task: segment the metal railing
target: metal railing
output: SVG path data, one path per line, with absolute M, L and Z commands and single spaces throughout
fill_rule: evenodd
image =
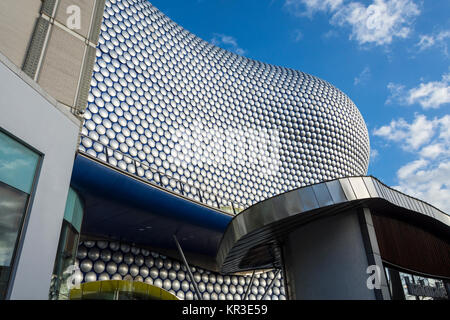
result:
M 247 207 L 243 204 L 228 198 L 222 198 L 214 193 L 209 193 L 201 190 L 201 187 L 197 187 L 193 185 L 160 171 L 155 164 L 150 165 L 139 160 L 121 151 L 83 134 L 80 134 L 81 138 L 80 143 L 78 148 L 79 152 L 92 156 L 116 168 L 145 180 L 150 183 L 179 194 L 192 200 L 200 202 L 216 208 L 222 211 L 235 215 Z M 91 143 L 91 147 L 86 147 L 82 144 L 84 139 L 88 139 Z M 207 197 L 208 194 L 214 198 Z

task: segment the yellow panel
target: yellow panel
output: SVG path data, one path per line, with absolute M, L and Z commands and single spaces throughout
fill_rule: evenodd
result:
M 112 293 L 117 291 L 124 292 L 133 292 L 147 297 L 147 299 L 170 300 L 179 300 L 176 296 L 161 288 L 142 282 L 138 282 L 123 280 L 106 280 L 104 281 L 100 281 L 84 283 L 80 285 L 80 289 L 73 289 L 70 291 L 69 298 L 73 300 L 83 299 L 84 296 L 90 295 L 91 298 L 95 298 L 95 294 L 106 293 Z M 100 295 L 97 299 L 101 299 Z
M 104 281 L 100 281 L 101 285 L 101 292 L 113 292 L 117 290 L 118 285 L 117 280 L 108 280 Z
M 90 294 L 94 294 L 100 292 L 101 287 L 101 283 L 99 282 L 89 282 L 81 285 L 82 295 L 84 296 Z

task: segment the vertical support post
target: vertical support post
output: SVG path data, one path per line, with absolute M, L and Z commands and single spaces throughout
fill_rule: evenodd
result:
M 161 175 L 157 169 L 155 172 L 155 174 L 157 174 L 159 179 L 158 180 L 157 182 L 156 179 L 154 179 L 157 184 L 161 186 L 162 186 Z
M 277 278 L 279 273 L 280 273 L 281 269 L 278 269 L 274 277 L 268 286 L 267 286 L 264 294 L 261 298 L 261 300 L 264 300 L 268 292 L 272 287 L 276 278 Z
M 388 268 L 389 276 L 390 280 L 389 282 L 391 297 L 392 300 L 405 300 L 405 296 L 403 286 L 400 275 L 398 271 L 394 269 Z
M 255 277 L 255 270 L 254 270 L 251 277 L 250 282 L 246 290 L 243 300 L 247 300 L 248 295 L 250 291 L 252 285 Z
M 105 145 L 104 145 L 106 157 L 106 161 L 109 165 L 109 147 Z
M 236 212 L 233 202 L 231 202 L 231 205 L 234 215 L 236 215 Z
M 220 205 L 219 200 L 217 196 L 218 195 L 215 195 L 215 199 L 217 204 L 217 208 L 220 209 Z
M 178 179 L 178 181 L 180 185 L 180 190 L 182 195 L 184 196 L 184 189 L 183 184 L 180 179 L 179 181 Z
M 175 234 L 174 233 L 173 238 L 174 240 L 178 250 L 187 269 L 189 277 L 194 287 L 196 295 L 198 300 L 202 300 L 197 283 L 196 283 L 190 268 L 188 263 L 185 257 L 181 247 L 179 243 Z

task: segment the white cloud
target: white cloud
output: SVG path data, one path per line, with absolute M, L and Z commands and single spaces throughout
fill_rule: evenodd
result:
M 294 41 L 297 42 L 298 42 L 303 39 L 303 34 L 300 30 L 296 29 L 295 31 L 294 29 Z
M 373 134 L 395 142 L 401 142 L 401 147 L 407 150 L 411 149 L 416 150 L 431 140 L 434 135 L 437 124 L 436 120 L 429 120 L 423 115 L 416 115 L 415 120 L 410 124 L 401 118 L 398 120 L 392 120 L 390 124 L 374 130 Z
M 239 46 L 236 39 L 234 37 L 227 35 L 214 33 L 211 43 L 217 46 L 219 46 L 223 47 L 240 55 L 244 55 L 247 51 Z
M 387 99 L 385 103 L 387 104 L 391 104 L 396 102 L 400 102 L 404 105 L 405 95 L 405 86 L 403 85 L 398 84 L 390 82 L 391 83 L 388 83 L 387 87 L 390 92 L 390 94 Z
M 440 131 L 439 138 L 446 142 L 448 144 L 450 144 L 450 115 L 446 115 L 439 119 L 439 123 L 441 127 Z
M 387 87 L 390 92 L 390 95 L 386 102 L 388 104 L 396 102 L 400 104 L 407 105 L 419 104 L 425 109 L 436 109 L 446 104 L 450 103 L 450 73 L 443 75 L 441 81 L 432 81 L 424 83 L 421 83 L 416 87 L 406 90 L 405 86 L 393 83 L 389 83 Z
M 376 149 L 371 149 L 370 152 L 370 161 L 372 162 L 377 160 L 379 156 L 379 151 Z
M 427 158 L 434 159 L 436 158 L 445 152 L 445 146 L 441 143 L 435 143 L 437 144 L 432 144 L 425 147 L 421 150 L 420 154 L 423 158 Z
M 425 49 L 430 47 L 434 45 L 435 41 L 434 37 L 432 36 L 426 35 L 422 35 L 421 34 L 419 43 L 416 45 L 420 47 L 420 50 L 425 50 Z
M 343 4 L 343 0 L 285 0 L 285 6 L 295 14 L 299 16 L 307 16 L 312 17 L 313 14 L 320 11 L 334 11 L 338 8 Z
M 333 15 L 330 20 L 332 24 L 343 27 L 349 26 L 351 29 L 350 39 L 354 39 L 360 44 L 370 44 L 381 45 L 390 44 L 394 38 L 405 38 L 409 36 L 414 18 L 420 14 L 419 7 L 415 4 L 413 0 L 374 0 L 368 7 L 360 2 L 345 2 L 342 0 L 286 0 L 284 5 L 298 16 L 306 15 L 310 17 L 317 12 L 327 12 Z
M 416 157 L 416 159 L 405 164 L 399 168 L 397 172 L 398 184 L 394 188 L 432 204 L 450 214 L 450 115 L 446 115 L 440 118 L 428 119 L 423 115 L 416 115 L 414 120 L 410 124 L 403 119 L 393 120 L 389 125 L 381 127 L 373 131 L 374 135 L 381 137 L 389 141 L 394 141 L 400 144 L 401 148 L 407 151 Z
M 450 161 L 447 161 L 432 164 L 420 163 L 422 166 L 404 168 L 410 165 L 408 164 L 398 170 L 398 174 L 399 180 L 399 184 L 393 188 L 425 201 L 433 205 L 447 213 L 450 213 Z
M 339 36 L 338 35 L 338 31 L 337 33 L 336 30 L 332 29 L 322 34 L 322 37 L 325 39 L 329 39 L 335 37 Z
M 450 39 L 450 30 L 445 30 L 438 33 L 426 35 L 420 35 L 420 39 L 418 43 L 416 44 L 419 48 L 420 52 L 421 51 L 428 49 L 432 47 L 438 47 L 442 49 L 443 53 L 447 56 L 448 56 L 448 45 L 447 40 Z
M 410 89 L 408 92 L 407 103 L 410 104 L 419 103 L 424 109 L 431 108 L 438 108 L 442 105 L 450 102 L 450 73 L 443 76 L 441 81 L 436 81 L 425 83 L 421 83 L 418 87 Z
M 342 26 L 349 25 L 353 29 L 349 39 L 356 39 L 360 44 L 373 43 L 377 45 L 382 45 L 391 43 L 394 37 L 401 38 L 407 38 L 411 31 L 410 25 L 413 19 L 421 13 L 418 7 L 412 0 L 375 0 L 372 4 L 367 7 L 358 2 L 352 2 L 338 10 L 334 15 L 332 19 L 332 23 Z
M 400 179 L 404 179 L 410 176 L 412 173 L 417 172 L 418 169 L 422 168 L 428 164 L 427 160 L 420 159 L 409 163 L 400 168 L 397 172 L 397 174 Z
M 354 85 L 362 84 L 369 80 L 369 79 L 371 76 L 371 72 L 369 67 L 367 65 L 358 76 L 354 78 Z

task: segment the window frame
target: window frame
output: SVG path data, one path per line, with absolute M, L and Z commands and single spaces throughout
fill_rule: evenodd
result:
M 18 230 L 18 235 L 15 244 L 13 254 L 11 260 L 11 270 L 7 282 L 7 288 L 5 294 L 5 300 L 9 300 L 11 295 L 17 269 L 23 247 L 26 230 L 29 222 L 30 214 L 31 213 L 38 184 L 45 155 L 44 153 L 38 150 L 23 140 L 9 132 L 4 128 L 0 127 L 0 133 L 4 134 L 8 137 L 14 140 L 35 153 L 39 156 L 34 173 L 32 187 L 31 187 L 27 203 L 25 207 L 25 210 L 20 223 L 20 227 Z

